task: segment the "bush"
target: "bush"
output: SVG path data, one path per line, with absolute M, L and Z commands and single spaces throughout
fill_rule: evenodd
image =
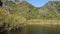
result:
M 21 24 L 25 23 L 26 19 L 21 15 L 17 13 L 11 14 L 9 13 L 11 12 L 4 10 L 6 9 L 0 8 L 0 27 L 2 27 L 10 29 L 14 27 L 15 27 L 15 28 L 19 26 L 19 28 Z

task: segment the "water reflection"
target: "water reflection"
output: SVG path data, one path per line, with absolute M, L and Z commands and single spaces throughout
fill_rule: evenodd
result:
M 47 26 L 35 25 L 27 25 L 27 26 L 20 30 L 21 29 L 19 29 L 15 31 L 14 32 L 12 28 L 12 31 L 7 32 L 7 31 L 0 33 L 1 34 L 60 34 L 60 25 L 53 25 Z
M 27 31 L 28 29 L 27 34 L 60 34 L 60 26 L 58 25 L 47 26 L 43 26 L 35 25 L 30 25 L 29 27 L 28 25 Z

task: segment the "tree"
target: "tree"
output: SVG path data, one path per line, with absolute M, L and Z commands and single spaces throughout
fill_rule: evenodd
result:
M 1 0 L 2 4 L 3 2 L 2 6 L 5 7 L 6 7 L 6 3 L 7 5 L 6 1 L 8 0 Z
M 15 0 L 15 4 L 19 4 L 21 2 L 26 0 Z
M 12 28 L 17 28 L 18 29 L 21 25 L 22 24 L 22 26 L 24 26 L 24 24 L 23 23 L 25 23 L 26 19 L 22 15 L 18 14 L 18 13 L 10 14 L 10 12 L 5 10 L 5 9 L 0 8 L 0 27 L 3 27 L 2 29 L 4 29 L 4 30 L 11 30 Z M 18 28 L 17 27 L 18 27 Z

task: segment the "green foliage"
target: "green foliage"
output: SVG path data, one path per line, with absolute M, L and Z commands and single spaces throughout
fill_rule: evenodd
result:
M 6 10 L 2 8 L 0 8 L 0 25 L 2 22 L 2 25 L 5 21 L 8 22 L 8 20 L 10 17 L 10 13 L 8 12 L 6 12 Z
M 25 24 L 27 18 L 27 21 L 31 19 L 32 20 L 32 19 L 42 19 L 43 20 L 43 19 L 60 19 L 60 15 L 57 16 L 56 13 L 53 8 L 50 7 L 49 9 L 48 6 L 47 7 L 45 6 L 41 8 L 39 8 L 39 7 L 37 8 L 37 7 L 35 7 L 27 2 L 25 1 L 21 2 L 22 3 L 16 4 L 14 2 L 10 1 L 7 2 L 7 4 L 12 9 L 12 11 L 8 11 L 0 7 L 0 26 L 3 26 L 3 23 L 6 23 L 7 27 L 9 27 L 9 28 L 14 28 L 14 27 L 17 27 L 20 26 L 21 24 Z M 57 12 L 59 13 L 58 11 L 60 11 L 60 5 L 56 6 Z M 41 12 L 40 9 L 44 9 Z M 46 9 L 47 9 L 47 12 L 46 12 Z M 13 13 L 11 14 L 11 12 Z M 8 26 L 8 24 L 10 25 Z M 39 11 L 40 11 L 40 14 Z M 35 22 L 35 21 L 34 21 Z M 48 23 L 48 22 L 47 23 Z M 10 26 L 10 27 L 9 26 Z
M 60 5 L 59 5 L 56 7 L 59 12 L 60 10 Z
M 21 14 L 17 13 L 10 14 L 10 12 L 5 10 L 6 9 L 0 8 L 0 26 L 1 26 L 6 28 L 6 24 L 8 28 L 18 27 L 19 26 L 23 23 L 25 23 L 26 20 Z M 5 23 L 5 26 L 2 25 Z M 9 25 L 9 26 L 8 27 L 8 25 Z
M 27 2 L 27 1 L 23 1 L 20 4 L 17 4 L 17 5 L 14 2 L 8 2 L 8 4 L 12 8 L 13 11 L 12 11 L 13 13 L 19 13 L 22 14 L 22 16 L 24 16 L 26 19 L 60 19 L 58 18 L 59 16 L 56 15 L 56 13 L 54 12 L 54 9 L 50 7 L 50 8 L 48 8 L 49 6 L 46 7 L 45 5 L 44 7 L 40 8 L 39 7 L 37 8 L 37 7 L 35 7 Z M 40 9 L 44 9 L 44 8 L 47 9 L 48 13 L 47 15 L 46 12 L 43 12 L 39 14 L 39 11 Z M 57 11 L 59 13 L 58 11 L 60 11 L 60 5 L 56 6 L 56 9 L 59 10 Z M 59 4 L 57 2 L 54 2 L 54 4 L 53 4 L 53 2 L 50 3 L 53 4 L 52 6 L 54 7 L 53 5 L 55 4 Z M 42 10 L 45 11 L 45 10 Z

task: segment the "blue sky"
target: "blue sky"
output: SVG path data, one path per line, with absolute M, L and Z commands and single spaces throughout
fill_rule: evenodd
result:
M 27 0 L 28 2 L 36 7 L 40 7 L 45 5 L 49 0 Z
M 41 7 L 45 5 L 48 1 L 60 1 L 60 0 L 25 0 L 27 1 L 31 4 L 36 7 Z M 15 0 L 11 0 L 13 1 Z M 22 0 L 20 0 L 20 1 L 21 1 Z

